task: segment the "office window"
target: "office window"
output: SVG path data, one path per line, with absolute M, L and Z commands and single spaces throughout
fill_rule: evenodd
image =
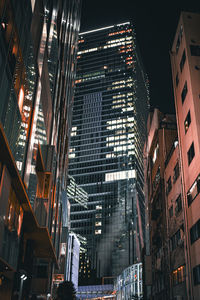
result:
M 190 147 L 188 153 L 187 151 L 188 160 L 188 164 L 189 166 L 192 161 L 195 155 L 194 143 L 192 143 Z
M 193 275 L 194 285 L 200 284 L 200 265 L 197 265 L 197 266 L 193 268 Z
M 178 214 L 182 209 L 182 204 L 181 193 L 176 200 L 176 204 L 175 211 L 176 217 Z
M 186 97 L 188 91 L 187 86 L 187 81 L 186 81 L 183 88 L 181 95 L 182 102 L 183 104 Z
M 180 68 L 181 72 L 182 72 L 185 62 L 186 58 L 185 51 L 184 49 L 180 63 Z
M 167 182 L 166 193 L 168 195 L 172 188 L 171 176 L 170 176 Z
M 184 122 L 185 132 L 186 133 L 187 132 L 191 122 L 191 118 L 190 111 L 189 111 Z
M 188 207 L 190 205 L 199 193 L 200 191 L 200 173 L 192 185 L 187 194 Z
M 191 227 L 190 232 L 190 236 L 191 244 L 192 244 L 197 240 L 200 238 L 200 219 Z
M 179 170 L 179 163 L 177 162 L 174 168 L 173 182 L 174 184 L 176 182 L 177 178 L 178 178 L 180 173 Z
M 200 46 L 198 45 L 190 45 L 191 56 L 200 56 Z

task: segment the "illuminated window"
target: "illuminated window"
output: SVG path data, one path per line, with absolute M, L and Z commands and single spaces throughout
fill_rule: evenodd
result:
M 95 222 L 95 226 L 102 226 L 102 222 Z
M 102 210 L 102 205 L 97 205 L 96 208 L 96 210 Z
M 185 266 L 183 266 L 185 265 L 181 266 L 172 272 L 172 284 L 175 285 L 179 284 L 185 281 Z
M 24 99 L 24 89 L 22 85 L 19 92 L 18 100 L 18 104 L 20 112 L 22 112 L 23 105 Z
M 185 132 L 186 134 L 188 130 L 191 122 L 191 118 L 190 111 L 189 111 L 184 122 Z
M 111 181 L 122 180 L 132 178 L 136 178 L 136 171 L 134 170 L 130 170 L 126 171 L 122 171 L 110 173 L 107 173 L 105 177 L 105 181 Z
M 101 234 L 102 230 L 101 232 L 101 229 L 97 230 L 95 230 L 95 235 Z
M 199 193 L 200 191 L 200 176 L 199 174 L 197 178 L 189 190 L 187 194 L 188 206 L 190 205 Z

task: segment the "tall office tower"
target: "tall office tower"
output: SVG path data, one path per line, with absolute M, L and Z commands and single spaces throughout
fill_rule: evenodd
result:
M 143 172 L 143 146 L 145 137 L 146 123 L 149 102 L 148 83 L 141 61 L 135 38 L 134 27 L 128 22 L 81 33 L 79 39 L 79 45 L 75 96 L 73 112 L 72 131 L 70 149 L 69 172 L 80 186 L 87 191 L 89 197 L 87 210 L 80 212 L 80 218 L 84 219 L 80 227 L 76 227 L 76 223 L 72 223 L 72 230 L 87 238 L 89 261 L 85 269 L 92 267 L 89 271 L 93 278 L 118 275 L 129 265 L 141 260 L 141 249 L 143 245 L 144 217 Z M 93 281 L 88 278 L 89 282 Z
M 174 41 L 172 48 L 171 57 L 172 70 L 177 120 L 181 162 L 182 178 L 184 201 L 184 205 L 185 227 L 186 237 L 185 241 L 187 249 L 186 266 L 186 276 L 188 299 L 200 299 L 200 208 L 200 181 L 199 177 L 200 171 L 200 136 L 199 132 L 200 114 L 200 108 L 199 104 L 200 94 L 200 86 L 199 88 L 200 77 L 200 14 L 188 12 L 183 12 L 181 14 Z
M 46 294 L 51 290 L 52 275 L 54 266 L 58 266 L 59 248 L 63 233 L 62 226 L 65 222 L 62 208 L 66 199 L 63 195 L 66 189 L 66 177 L 68 165 L 68 143 L 71 125 L 71 114 L 73 99 L 73 91 L 78 34 L 80 22 L 80 1 L 74 0 L 45 0 L 29 0 L 25 1 L 3 0 L 0 4 L 0 65 L 1 69 L 0 82 L 0 200 L 0 276 L 1 282 L 0 299 L 10 299 L 12 294 L 18 294 L 20 298 L 29 298 L 29 293 Z

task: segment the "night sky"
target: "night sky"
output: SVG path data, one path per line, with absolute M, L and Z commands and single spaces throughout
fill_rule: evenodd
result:
M 115 0 L 83 0 L 82 9 L 81 32 L 115 24 L 130 21 L 135 25 L 136 31 L 136 38 L 138 42 L 143 61 L 150 83 L 150 102 L 152 108 L 157 107 L 164 112 L 174 112 L 174 104 L 172 86 L 171 72 L 169 52 L 171 48 L 178 22 L 181 10 L 188 11 L 200 12 L 200 5 L 199 1 L 178 1 L 180 0 L 169 1 Z

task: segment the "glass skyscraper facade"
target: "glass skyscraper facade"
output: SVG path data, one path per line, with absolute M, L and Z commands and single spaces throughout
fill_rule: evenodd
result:
M 128 266 L 141 260 L 141 249 L 143 245 L 144 217 L 143 170 L 143 146 L 145 137 L 147 116 L 149 105 L 148 81 L 143 68 L 136 42 L 134 26 L 128 22 L 82 33 L 79 36 L 79 46 L 75 95 L 73 111 L 72 130 L 69 159 L 69 174 L 74 177 L 77 183 L 87 192 L 89 197 L 87 209 L 80 211 L 79 215 L 82 222 L 73 222 L 73 218 L 78 218 L 76 214 L 71 215 L 72 221 L 71 230 L 87 238 L 89 259 L 88 264 L 91 268 L 88 274 L 90 278 L 90 273 L 97 278 L 108 276 L 115 276 L 119 274 Z M 86 273 L 88 266 L 84 266 Z
M 22 0 L 18 1 L 10 0 L 1 0 L 0 5 L 0 65 L 1 69 L 0 80 L 0 267 L 0 299 L 13 299 L 19 294 L 19 298 L 28 299 L 34 294 L 45 295 L 52 291 L 57 273 L 64 275 L 64 269 L 62 265 L 61 256 L 67 257 L 66 249 L 60 247 L 68 241 L 66 219 L 67 196 L 66 198 L 69 143 L 71 124 L 78 40 L 78 35 L 80 26 L 81 0 Z M 22 284 L 25 277 L 27 283 Z

